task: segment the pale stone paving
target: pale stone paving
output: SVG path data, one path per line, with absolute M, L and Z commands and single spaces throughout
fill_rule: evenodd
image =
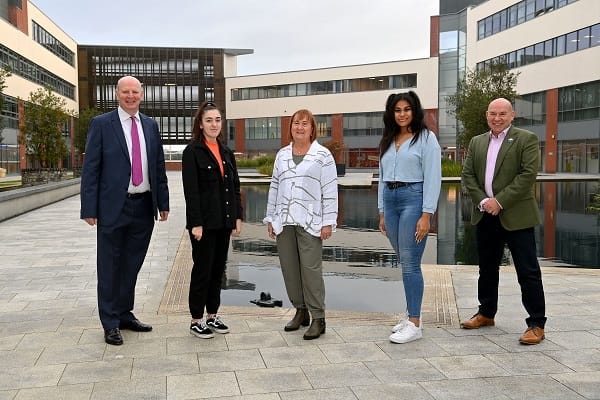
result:
M 95 230 L 79 220 L 79 200 L 76 196 L 0 223 L 0 399 L 183 399 L 216 398 L 265 400 L 286 399 L 438 399 L 596 399 L 600 398 L 600 270 L 563 269 L 543 267 L 548 316 L 546 339 L 538 346 L 519 346 L 518 339 L 525 329 L 525 316 L 513 267 L 502 267 L 499 310 L 495 327 L 469 331 L 458 328 L 458 321 L 470 317 L 476 310 L 477 267 L 425 265 L 426 292 L 423 339 L 405 345 L 394 345 L 387 339 L 398 315 L 327 310 L 327 333 L 315 341 L 302 340 L 303 331 L 283 332 L 283 326 L 293 313 L 288 308 L 223 307 L 222 314 L 232 333 L 205 340 L 188 335 L 189 319 L 185 306 L 185 261 L 184 209 L 180 172 L 169 172 L 172 211 L 168 222 L 157 223 L 146 262 L 139 276 L 135 314 L 143 321 L 153 324 L 154 330 L 148 333 L 124 331 L 124 345 L 119 347 L 105 345 L 96 307 Z M 364 232 L 340 231 L 331 238 L 341 245 L 370 248 L 388 246 L 383 239 Z M 264 226 L 244 226 L 244 238 L 266 238 Z M 252 262 L 253 257 L 232 252 L 232 261 Z M 347 266 L 327 262 L 326 269 L 343 271 Z M 398 271 L 382 271 L 394 275 Z

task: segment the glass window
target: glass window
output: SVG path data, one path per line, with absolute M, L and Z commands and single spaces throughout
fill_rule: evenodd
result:
M 537 0 L 526 0 L 526 19 L 527 21 L 533 19 L 535 16 L 535 1 Z
M 327 94 L 328 90 L 327 91 L 327 86 L 328 82 L 326 81 L 322 81 L 320 82 L 313 82 L 311 88 L 312 88 L 311 92 L 316 95 L 323 94 Z
M 587 28 L 580 29 L 578 32 L 578 50 L 580 50 L 585 49 L 590 47 L 590 42 L 591 34 L 590 27 L 585 27 Z
M 517 25 L 517 5 L 512 5 L 508 10 L 508 26 L 511 27 Z
M 508 68 L 511 69 L 516 67 L 516 52 L 514 51 L 509 53 L 508 54 Z
M 492 17 L 490 16 L 485 19 L 485 27 L 486 37 L 492 34 Z
M 553 43 L 554 43 L 553 39 L 550 39 L 544 42 L 544 58 L 550 58 L 554 56 L 553 51 Z
M 516 51 L 516 61 L 517 65 L 515 66 L 519 67 L 523 65 L 525 65 L 525 54 L 524 49 L 520 49 Z
M 541 43 L 537 43 L 534 47 L 534 62 L 540 61 L 544 59 L 544 44 L 543 42 Z
M 505 9 L 499 12 L 500 18 L 500 31 L 502 31 L 506 30 L 508 25 L 507 21 L 508 15 L 508 11 L 509 10 Z
M 591 33 L 590 37 L 591 41 L 591 47 L 600 45 L 600 24 L 596 24 L 591 27 Z
M 521 24 L 521 23 L 525 22 L 526 12 L 526 5 L 525 1 L 521 1 L 521 2 L 517 4 L 517 24 Z
M 500 15 L 497 13 L 492 16 L 492 34 L 495 34 L 499 32 L 500 30 Z
M 299 83 L 297 84 L 296 85 L 296 96 L 303 96 L 307 94 L 307 87 L 306 83 Z
M 331 137 L 331 115 L 315 115 L 315 120 L 317 124 L 317 137 Z
M 567 36 L 564 35 L 557 37 L 555 43 L 555 55 L 558 56 L 564 55 L 566 50 L 566 37 Z
M 289 90 L 288 90 L 290 98 L 291 97 L 293 97 L 297 95 L 297 85 L 295 84 L 291 84 L 289 85 L 288 86 Z
M 525 48 L 525 64 L 529 64 L 533 62 L 534 62 L 534 46 L 527 46 L 529 47 Z
M 479 39 L 483 39 L 485 36 L 485 20 L 480 20 L 478 23 L 478 37 Z
M 578 40 L 577 36 L 577 32 L 572 32 L 566 35 L 566 53 L 568 54 L 576 51 L 577 49 Z

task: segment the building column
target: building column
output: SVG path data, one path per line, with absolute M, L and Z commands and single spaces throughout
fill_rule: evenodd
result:
M 558 155 L 557 151 L 558 129 L 558 88 L 554 89 L 550 89 L 546 91 L 546 126 L 545 149 L 545 165 L 546 167 L 545 172 L 550 173 L 557 173 Z
M 18 99 L 17 106 L 19 123 L 18 121 L 19 130 L 18 135 L 19 141 L 18 139 L 19 147 L 19 167 L 20 171 L 21 171 L 27 168 L 27 161 L 25 147 L 24 143 L 25 139 L 23 131 L 23 128 L 25 124 L 24 117 L 24 104 L 22 99 Z
M 281 119 L 281 147 L 284 147 L 288 145 L 291 141 L 291 137 L 289 133 L 290 132 L 291 116 L 282 116 Z
M 245 136 L 245 119 L 236 119 L 235 122 L 235 139 L 234 137 L 235 145 L 235 151 L 241 153 L 246 153 L 245 143 L 246 145 Z

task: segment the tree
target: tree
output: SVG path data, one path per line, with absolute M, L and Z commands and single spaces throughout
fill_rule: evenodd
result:
M 464 79 L 458 82 L 457 93 L 448 97 L 448 102 L 454 110 L 449 111 L 462 125 L 457 136 L 457 144 L 467 146 L 473 136 L 477 135 L 489 130 L 485 114 L 490 101 L 500 97 L 507 99 L 513 104 L 515 99 L 519 97 L 515 89 L 516 84 L 519 73 L 510 72 L 504 63 L 495 63 L 482 70 L 468 71 Z
M 84 153 L 87 139 L 87 135 L 90 123 L 93 118 L 102 113 L 95 108 L 88 108 L 80 111 L 76 124 L 76 129 L 74 146 L 78 151 L 80 155 Z
M 69 119 L 69 113 L 66 108 L 66 101 L 58 96 L 53 94 L 50 88 L 46 87 L 37 90 L 31 93 L 24 112 L 24 124 L 21 128 L 20 142 L 25 146 L 25 151 L 33 165 L 37 162 L 43 168 L 57 167 L 59 162 L 67 153 L 67 147 L 62 132 L 62 127 Z
M 3 91 L 7 87 L 5 83 L 7 78 L 11 76 L 10 68 L 6 67 L 2 67 L 4 68 L 0 68 L 0 144 L 3 142 L 4 138 L 1 134 L 4 127 L 4 123 L 3 119 L 2 112 L 4 106 L 4 102 Z

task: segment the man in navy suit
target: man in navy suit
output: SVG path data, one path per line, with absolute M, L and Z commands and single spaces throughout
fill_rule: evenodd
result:
M 143 93 L 140 81 L 128 75 L 118 80 L 116 92 L 119 107 L 115 110 L 94 118 L 89 126 L 81 183 L 81 218 L 91 226 L 97 226 L 97 250 L 98 300 L 99 316 L 104 329 L 105 342 L 112 345 L 121 345 L 123 341 L 120 328 L 141 332 L 151 331 L 152 327 L 139 321 L 133 313 L 137 276 L 145 258 L 156 218 L 167 221 L 169 210 L 169 196 L 163 149 L 157 123 L 147 116 L 138 112 Z

